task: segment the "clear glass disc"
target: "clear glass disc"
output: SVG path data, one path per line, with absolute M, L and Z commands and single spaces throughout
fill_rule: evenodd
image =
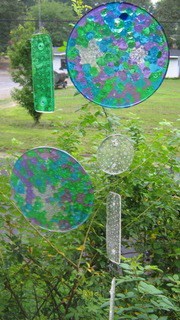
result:
M 134 150 L 133 143 L 130 139 L 123 135 L 118 134 L 114 134 L 114 135 L 109 136 L 105 139 L 103 141 L 99 147 L 97 153 L 97 157 L 100 168 L 105 172 L 109 174 L 114 175 L 121 173 L 127 170 L 131 164 L 133 159 L 134 154 Z

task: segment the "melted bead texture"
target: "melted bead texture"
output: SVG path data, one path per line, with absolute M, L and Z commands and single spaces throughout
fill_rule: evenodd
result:
M 66 232 L 76 228 L 88 219 L 88 218 L 91 213 L 94 200 L 93 188 L 89 176 L 78 162 L 74 158 L 64 151 L 48 147 L 40 147 L 28 151 L 21 156 L 16 162 L 14 166 L 11 178 L 11 185 L 13 193 L 13 199 L 25 217 L 31 222 L 45 229 L 52 231 Z
M 52 51 L 52 45 L 50 36 L 46 34 L 37 34 L 32 37 L 31 42 L 31 47 L 32 69 L 33 87 L 34 103 L 34 107 L 37 112 L 54 112 L 54 83 L 53 74 Z
M 80 19 L 73 29 L 68 40 L 67 51 L 67 65 L 70 77 L 76 88 L 88 99 L 104 107 L 113 108 L 123 108 L 135 105 L 143 101 L 152 95 L 158 88 L 161 84 L 165 76 L 167 70 L 169 58 L 169 52 L 166 38 L 160 25 L 155 18 L 143 9 L 132 4 L 126 3 L 113 2 L 107 4 L 101 5 L 90 11 Z
M 106 139 L 104 139 L 98 149 L 97 154 L 98 163 L 101 169 L 105 172 L 109 174 L 114 175 L 119 174 L 127 170 L 131 164 L 133 160 L 134 155 L 134 151 L 133 142 L 125 136 L 119 134 L 109 135 Z

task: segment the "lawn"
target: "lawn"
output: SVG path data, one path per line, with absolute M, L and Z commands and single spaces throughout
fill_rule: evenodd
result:
M 0 114 L 1 122 L 0 131 L 1 135 L 0 144 L 0 152 L 12 152 L 15 144 L 17 151 L 21 152 L 24 150 L 42 145 L 57 146 L 57 135 L 52 134 L 56 130 L 63 130 L 67 127 L 70 127 L 72 122 L 80 117 L 80 111 L 76 111 L 84 104 L 88 101 L 81 95 L 75 95 L 76 90 L 73 86 L 66 89 L 60 89 L 55 91 L 56 108 L 54 113 L 46 114 L 43 115 L 38 126 L 34 126 L 32 119 L 22 107 L 18 106 L 14 106 L 11 99 L 0 100 Z M 146 133 L 151 134 L 154 128 L 158 126 L 158 123 L 166 120 L 173 123 L 177 128 L 178 124 L 178 117 L 180 102 L 180 79 L 174 80 L 166 79 L 158 90 L 147 100 L 140 104 L 131 108 L 114 110 L 106 109 L 107 113 L 112 113 L 121 117 L 121 122 L 135 115 L 143 122 L 143 127 Z M 102 108 L 99 106 L 94 106 L 99 110 Z

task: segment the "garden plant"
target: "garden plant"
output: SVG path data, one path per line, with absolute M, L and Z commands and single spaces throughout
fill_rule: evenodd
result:
M 63 122 L 58 126 L 60 131 L 56 130 L 58 148 L 67 150 L 82 163 L 91 176 L 95 190 L 95 204 L 93 214 L 87 222 L 76 230 L 65 234 L 51 233 L 35 227 L 25 220 L 12 201 L 8 175 L 1 176 L 1 290 L 2 294 L 0 314 L 2 319 L 108 319 L 109 295 L 110 284 L 113 276 L 117 278 L 117 284 L 115 306 L 115 319 L 178 319 L 179 314 L 178 307 L 178 245 L 177 245 L 179 229 L 177 222 L 178 216 L 177 148 L 178 142 L 177 130 L 168 122 L 161 123 L 149 140 L 147 135 L 143 134 L 138 119 L 134 118 L 123 123 L 111 114 L 97 108 L 92 111 L 91 104 L 87 104 L 82 106 L 78 120 L 71 124 L 66 130 L 62 130 Z M 120 175 L 113 177 L 100 171 L 96 161 L 96 150 L 101 140 L 107 135 L 114 132 L 124 133 L 134 140 L 135 152 L 134 160 L 129 170 Z M 122 194 L 122 236 L 124 245 L 134 247 L 139 257 L 129 259 L 123 258 L 123 263 L 118 267 L 109 262 L 106 255 L 105 242 L 105 236 L 106 196 L 110 190 Z M 96 137 L 89 154 L 83 141 L 91 131 L 96 132 Z
M 62 117 L 56 120 L 50 129 L 53 139 L 54 146 L 70 153 L 80 162 L 89 174 L 93 182 L 95 197 L 93 212 L 88 220 L 79 228 L 67 233 L 52 233 L 35 226 L 25 219 L 11 197 L 10 177 L 13 163 L 22 151 L 21 142 L 14 139 L 14 151 L 1 167 L 0 176 L 0 265 L 0 320 L 7 320 L 85 320 L 102 320 L 109 319 L 109 292 L 112 278 L 116 276 L 116 289 L 114 309 L 114 320 L 124 319 L 165 320 L 178 320 L 180 315 L 179 302 L 179 256 L 178 241 L 179 235 L 178 214 L 179 187 L 178 162 L 178 143 L 179 133 L 174 124 L 169 121 L 163 120 L 151 130 L 144 130 L 141 121 L 141 117 L 134 114 L 124 118 L 118 114 L 90 103 L 84 102 L 79 105 L 70 121 Z M 33 105 L 31 75 L 29 59 L 29 39 L 34 30 L 31 24 L 24 27 L 20 26 L 12 35 L 14 42 L 9 52 L 13 67 L 18 68 L 14 73 L 14 78 L 24 87 L 13 95 L 17 101 L 28 110 L 35 122 L 39 122 L 40 114 L 33 113 Z M 118 176 L 111 176 L 101 171 L 97 162 L 97 149 L 103 139 L 113 133 L 124 134 L 134 142 L 134 159 L 129 169 Z M 122 198 L 122 241 L 123 247 L 120 265 L 115 265 L 107 259 L 106 248 L 105 230 L 106 222 L 106 198 L 110 191 L 120 194 Z M 127 248 L 133 249 L 135 253 L 133 258 L 127 257 Z M 22 34 L 21 41 L 17 38 L 18 34 Z M 73 99 L 78 97 L 77 92 Z M 79 1 L 73 1 L 76 5 Z

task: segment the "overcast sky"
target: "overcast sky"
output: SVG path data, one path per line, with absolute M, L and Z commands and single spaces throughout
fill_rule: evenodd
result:
M 160 0 L 151 0 L 154 5 L 156 3 Z

